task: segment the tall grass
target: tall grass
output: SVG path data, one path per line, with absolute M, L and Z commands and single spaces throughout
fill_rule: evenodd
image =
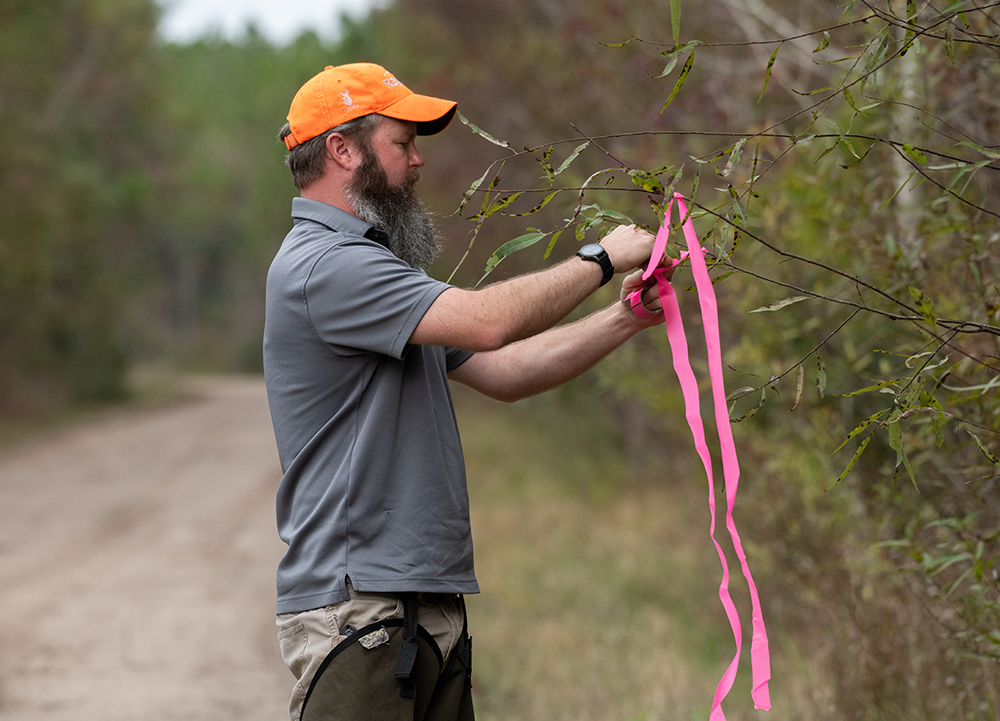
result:
M 505 407 L 456 388 L 456 402 L 469 473 L 477 567 L 483 594 L 469 600 L 470 621 L 475 640 L 475 687 L 477 715 L 482 721 L 506 721 L 707 719 L 715 687 L 735 648 L 717 595 L 720 567 L 709 538 L 705 483 L 686 435 L 677 435 L 678 455 L 660 467 L 626 473 L 621 443 L 600 405 L 570 389 Z M 794 648 L 771 622 L 774 718 L 825 718 L 830 711 L 830 696 L 818 665 Z M 751 707 L 749 667 L 743 669 L 724 707 L 730 720 L 764 717 Z M 738 604 L 746 592 L 735 579 L 731 585 Z

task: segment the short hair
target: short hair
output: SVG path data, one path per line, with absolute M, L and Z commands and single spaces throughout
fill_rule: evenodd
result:
M 365 154 L 370 152 L 372 134 L 383 117 L 374 113 L 349 120 L 309 140 L 297 145 L 285 155 L 285 163 L 291 171 L 294 184 L 299 190 L 303 190 L 321 178 L 324 174 L 328 155 L 326 148 L 326 138 L 333 133 L 339 133 L 355 141 Z M 291 133 L 290 126 L 287 122 L 279 132 L 278 139 L 282 140 Z

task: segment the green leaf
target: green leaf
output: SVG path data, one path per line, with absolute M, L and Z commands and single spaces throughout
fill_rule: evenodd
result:
M 481 185 L 487 176 L 492 171 L 492 166 L 486 170 L 482 176 L 472 183 L 470 187 L 463 196 L 463 197 L 458 210 L 460 216 L 468 201 Z M 495 182 L 499 176 L 493 180 Z
M 958 67 L 954 53 L 954 44 L 955 22 L 949 22 L 946 32 L 945 49 L 946 54 L 953 66 Z
M 885 208 L 906 186 L 916 173 L 916 171 L 912 171 L 904 183 L 897 188 L 894 192 L 881 203 L 877 212 Z
M 554 148 L 554 145 L 549 145 L 544 152 L 542 158 L 538 161 L 541 165 L 551 187 L 554 181 L 554 173 L 550 162 L 550 158 Z
M 830 43 L 831 37 L 828 31 L 824 31 L 820 41 L 816 48 L 811 52 L 816 53 L 820 52 L 828 47 Z
M 856 112 L 860 113 L 849 87 L 845 87 L 843 91 L 843 95 L 850 106 Z
M 805 367 L 800 365 L 797 376 L 795 400 L 790 410 L 795 410 L 801 400 L 804 388 L 804 383 Z
M 986 447 L 978 436 L 970 431 L 966 430 L 973 439 L 983 454 L 992 464 L 998 468 L 1000 468 L 1000 460 Z
M 936 327 L 937 323 L 937 318 L 934 306 L 930 299 L 919 289 L 909 285 L 908 289 L 911 295 L 914 300 L 918 310 L 923 316 L 926 323 L 932 327 Z
M 561 191 L 556 190 L 545 196 L 545 198 L 540 203 L 529 210 L 523 213 L 509 214 L 513 217 L 521 217 L 533 214 L 541 210 Z
M 591 144 L 589 140 L 584 143 L 576 147 L 573 151 L 554 173 L 556 177 L 566 170 L 569 166 L 580 154 L 584 150 Z
M 896 384 L 905 379 L 903 378 L 897 378 L 888 380 L 845 394 L 836 394 L 840 397 L 851 397 L 882 389 Z
M 504 148 L 510 148 L 509 142 L 505 141 L 499 140 L 472 123 L 459 111 L 457 111 L 457 115 L 460 121 L 471 129 L 475 134 L 479 135 L 490 142 Z
M 811 296 L 794 296 L 778 301 L 772 303 L 762 307 L 749 311 L 750 313 L 771 312 L 776 311 L 799 302 L 810 299 Z
M 563 229 L 558 229 L 553 235 L 551 239 L 543 257 L 543 260 L 548 260 L 557 242 L 563 231 Z
M 833 452 L 834 454 L 855 437 L 861 433 L 873 423 L 881 416 L 890 410 L 887 408 L 873 414 L 863 421 L 850 432 L 845 439 Z
M 743 151 L 748 139 L 744 138 L 737 142 L 732 151 L 725 167 L 721 174 L 723 178 L 728 176 L 739 162 Z
M 657 177 L 644 170 L 629 170 L 628 174 L 632 182 L 637 186 L 648 192 L 660 195 L 664 194 L 664 187 Z
M 741 227 L 745 228 L 747 224 L 746 216 L 738 195 L 735 189 L 732 185 L 728 185 L 728 191 L 733 200 L 732 204 L 738 221 L 737 225 Z
M 1000 148 L 992 147 L 990 149 L 970 141 L 963 141 L 958 143 L 958 145 L 966 146 L 972 148 L 984 156 L 993 160 L 1000 160 Z
M 473 220 L 482 218 L 484 219 L 496 213 L 501 211 L 509 206 L 523 194 L 522 192 L 517 192 L 510 195 L 495 199 L 492 203 L 479 214 L 473 217 Z
M 679 43 L 681 16 L 681 0 L 671 0 L 670 5 L 670 15 L 673 41 L 675 45 Z
M 927 160 L 926 155 L 920 150 L 909 144 L 904 144 L 901 149 L 912 159 L 916 162 L 922 165 L 927 165 Z
M 759 402 L 745 414 L 737 418 L 731 420 L 732 423 L 739 423 L 755 415 L 763 406 L 766 400 L 766 388 L 761 392 L 761 397 Z
M 904 56 L 912 43 L 915 33 L 913 26 L 913 20 L 915 19 L 917 12 L 915 0 L 907 0 L 906 5 L 906 10 L 907 28 L 905 32 L 903 46 L 899 56 Z
M 484 274 L 479 282 L 486 278 L 504 258 L 513 253 L 522 250 L 535 244 L 547 236 L 549 234 L 534 230 L 533 231 L 520 236 L 505 243 L 496 250 L 487 261 Z
M 845 469 L 834 483 L 827 490 L 839 484 L 849 473 L 862 455 L 870 441 L 871 441 L 872 435 L 868 435 L 861 443 Z
M 817 354 L 817 363 L 818 373 L 816 382 L 818 395 L 821 399 L 825 397 L 827 378 L 825 365 L 821 357 Z
M 670 50 L 662 52 L 661 55 L 667 59 L 667 63 L 663 71 L 656 77 L 658 78 L 667 76 L 672 72 L 679 58 L 683 53 L 692 49 L 702 44 L 701 41 L 694 40 L 683 45 L 676 45 Z
M 694 51 L 692 50 L 670 95 L 661 109 L 660 114 L 662 114 L 670 104 L 683 85 L 693 65 Z
M 775 49 L 771 55 L 765 71 L 764 83 L 757 101 L 759 103 L 763 96 L 769 83 L 772 71 L 777 55 L 783 44 L 781 42 Z

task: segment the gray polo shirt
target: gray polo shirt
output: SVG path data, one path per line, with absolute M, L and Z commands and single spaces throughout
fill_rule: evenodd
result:
M 420 591 L 475 593 L 479 591 L 475 576 L 464 461 L 446 374 L 472 356 L 465 351 L 408 344 L 408 338 L 436 297 L 449 287 L 402 262 L 381 243 L 368 224 L 330 205 L 295 197 L 292 207 L 294 225 L 275 257 L 268 274 L 263 352 L 266 386 L 283 475 L 277 494 L 278 535 L 289 545 L 277 571 L 277 613 L 304 611 L 347 600 L 346 579 L 359 591 L 386 592 Z

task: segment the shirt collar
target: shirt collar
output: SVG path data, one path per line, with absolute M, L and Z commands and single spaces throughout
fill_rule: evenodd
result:
M 371 240 L 388 248 L 388 235 L 382 230 L 371 225 L 351 214 L 332 205 L 311 199 L 297 197 L 292 199 L 292 209 L 291 216 L 296 220 L 308 220 L 322 224 L 334 231 L 342 232 Z

